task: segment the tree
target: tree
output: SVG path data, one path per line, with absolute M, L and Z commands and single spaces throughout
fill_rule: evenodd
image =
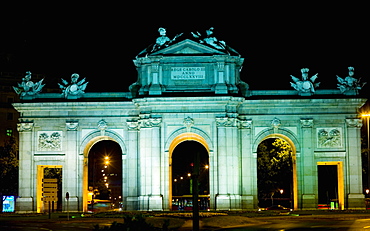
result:
M 16 144 L 15 140 L 12 136 L 10 139 L 5 142 L 4 146 L 0 146 L 0 199 L 1 197 L 0 204 L 0 213 L 2 210 L 3 199 L 4 201 L 3 195 L 17 195 L 18 185 L 18 164 Z
M 280 189 L 284 189 L 284 191 L 290 191 L 292 180 L 292 150 L 290 145 L 285 141 L 281 139 L 267 139 L 262 142 L 258 147 L 257 166 L 258 171 L 257 175 L 258 191 L 258 196 L 260 200 L 263 198 L 269 198 L 273 196 L 276 191 L 277 193 Z

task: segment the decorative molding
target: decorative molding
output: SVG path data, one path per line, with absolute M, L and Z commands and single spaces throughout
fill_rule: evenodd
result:
M 66 127 L 67 131 L 76 131 L 79 125 L 79 122 L 77 121 L 66 121 Z
M 32 122 L 24 121 L 26 122 L 21 122 L 17 124 L 17 129 L 19 132 L 32 131 L 32 129 L 34 125 L 34 123 Z
M 37 149 L 37 151 L 61 151 L 62 149 L 62 131 L 40 131 L 36 134 L 38 134 Z
M 304 128 L 312 128 L 313 126 L 313 119 L 302 119 L 300 120 L 301 124 L 301 127 Z
M 362 126 L 362 120 L 360 119 L 355 118 L 353 119 L 346 119 L 346 123 L 348 127 L 357 128 L 361 128 Z

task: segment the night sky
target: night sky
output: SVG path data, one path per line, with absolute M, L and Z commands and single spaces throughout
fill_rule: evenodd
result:
M 369 92 L 370 86 L 369 47 L 370 42 L 369 25 L 370 20 L 366 5 L 342 4 L 314 4 L 310 2 L 293 5 L 260 1 L 260 3 L 247 4 L 233 3 L 214 3 L 204 6 L 199 3 L 193 5 L 189 2 L 172 6 L 159 2 L 148 5 L 143 3 L 137 4 L 106 4 L 100 3 L 84 5 L 56 5 L 0 7 L 0 45 L 1 63 L 0 70 L 47 74 L 46 87 L 56 87 L 61 78 L 69 80 L 72 73 L 77 73 L 89 81 L 86 92 L 109 91 L 128 91 L 128 86 L 136 81 L 137 75 L 132 61 L 139 52 L 154 42 L 158 35 L 158 27 L 165 27 L 170 38 L 182 32 L 187 33 L 198 31 L 204 33 L 207 28 L 214 27 L 215 36 L 236 50 L 245 58 L 241 78 L 250 85 L 250 89 L 294 89 L 290 86 L 291 76 L 301 77 L 300 69 L 304 67 L 310 68 L 309 76 L 319 73 L 317 81 L 321 82 L 319 89 L 337 88 L 336 75 L 347 77 L 349 65 L 355 67 L 355 77 L 362 77 L 363 81 L 369 82 L 365 87 L 363 92 Z

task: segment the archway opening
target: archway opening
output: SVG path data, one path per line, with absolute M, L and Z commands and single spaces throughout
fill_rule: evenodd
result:
M 93 145 L 89 151 L 88 160 L 88 201 L 87 199 L 88 206 L 88 210 L 94 212 L 99 212 L 116 208 L 120 208 L 122 204 L 122 151 L 118 143 L 110 140 L 102 140 Z
M 344 192 L 343 173 L 342 162 L 338 161 L 329 161 L 327 162 L 317 162 L 318 168 L 318 208 L 321 209 L 325 208 L 326 209 L 337 209 L 344 210 Z
M 278 138 L 267 138 L 260 143 L 257 150 L 257 177 L 258 199 L 258 207 L 263 208 L 281 206 L 289 208 L 295 208 L 294 200 L 295 194 L 295 183 L 294 179 L 295 171 L 295 165 L 294 152 L 292 146 L 285 140 Z
M 197 178 L 198 183 L 197 187 L 199 198 L 198 202 L 200 210 L 207 210 L 210 206 L 209 202 L 210 198 L 209 196 L 210 192 L 209 181 L 209 157 L 207 149 L 200 143 L 196 141 L 185 141 L 178 144 L 175 148 L 172 154 L 172 167 L 171 171 L 172 179 L 171 178 L 172 186 L 172 210 L 192 210 L 193 203 L 192 198 L 194 187 L 193 183 L 196 182 L 193 175 L 196 170 L 194 169 L 197 165 L 196 161 L 199 160 L 199 174 Z

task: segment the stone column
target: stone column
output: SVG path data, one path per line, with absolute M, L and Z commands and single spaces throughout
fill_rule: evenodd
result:
M 138 182 L 139 182 L 138 169 L 138 141 L 139 123 L 136 121 L 127 121 L 128 131 L 127 153 L 127 157 L 126 161 L 127 165 L 126 171 L 123 174 L 123 180 L 126 181 L 127 188 L 122 190 L 127 193 L 123 195 L 123 201 L 126 201 L 126 210 L 136 210 L 139 208 L 138 201 L 138 191 L 139 187 Z
M 297 152 L 301 151 L 299 159 L 297 157 L 296 164 L 296 177 L 298 177 L 297 182 L 299 186 L 300 191 L 297 196 L 301 198 L 302 203 L 301 208 L 304 209 L 317 209 L 317 203 L 317 166 L 314 157 L 314 146 L 316 142 L 313 129 L 313 119 L 301 119 L 301 150 L 297 150 Z M 298 198 L 294 198 L 294 207 L 297 208 Z M 301 174 L 297 175 L 299 171 Z M 293 175 L 294 178 L 294 172 Z
M 218 192 L 216 195 L 216 209 L 222 210 L 229 209 L 241 209 L 240 194 L 240 167 L 239 162 L 240 158 L 239 151 L 238 141 L 237 118 L 232 118 L 225 117 L 223 118 L 216 118 L 218 138 L 217 142 L 218 148 L 218 186 Z
M 162 196 L 160 191 L 161 187 L 160 154 L 160 128 L 161 118 L 149 118 L 140 120 L 140 139 L 139 166 L 140 176 L 140 210 L 162 210 Z
M 65 153 L 65 159 L 63 169 L 63 196 L 62 194 L 63 202 L 63 209 L 65 210 L 67 209 L 66 205 L 65 196 L 66 192 L 68 192 L 70 196 L 69 201 L 69 211 L 77 211 L 80 207 L 78 204 L 81 198 L 80 197 L 78 188 L 82 186 L 77 182 L 79 182 L 78 165 L 79 161 L 78 152 L 78 141 L 77 137 L 78 129 L 78 125 L 79 125 L 78 121 L 66 121 L 66 139 L 65 146 L 66 144 Z
M 241 203 L 242 209 L 254 209 L 254 203 L 257 198 L 257 179 L 256 175 L 257 171 L 257 161 L 253 158 L 252 151 L 252 135 L 251 131 L 252 125 L 252 120 L 243 119 L 239 121 L 239 128 L 240 136 L 239 140 L 241 156 Z
M 35 181 L 36 175 L 36 171 L 33 167 L 33 140 L 32 138 L 34 122 L 18 122 L 19 140 L 19 193 L 19 198 L 16 199 L 16 212 L 35 212 L 36 206 L 36 185 Z
M 360 129 L 362 126 L 362 120 L 355 118 L 357 119 L 346 119 L 347 131 L 346 143 L 347 145 L 347 172 L 347 180 L 346 184 L 345 189 L 348 195 L 347 204 L 348 209 L 365 209 L 364 196 L 362 186 L 362 177 L 361 146 L 361 138 Z

